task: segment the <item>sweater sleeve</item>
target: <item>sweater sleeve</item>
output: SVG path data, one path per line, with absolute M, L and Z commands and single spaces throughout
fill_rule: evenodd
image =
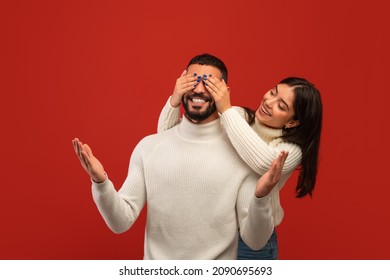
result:
M 162 110 L 159 117 L 157 131 L 160 132 L 164 131 L 173 127 L 180 122 L 180 107 L 175 108 L 171 106 L 170 101 L 171 97 L 169 97 L 169 98 Z
M 265 246 L 273 232 L 274 228 L 274 222 L 272 212 L 271 199 L 270 195 L 258 199 L 254 194 L 254 187 L 256 184 L 258 177 L 250 174 L 243 182 L 238 194 L 237 203 L 237 211 L 239 222 L 240 234 L 245 243 L 253 250 L 259 250 Z
M 114 233 L 121 233 L 127 231 L 133 224 L 139 215 L 146 201 L 146 194 L 145 183 L 139 150 L 136 146 L 130 160 L 130 164 L 127 177 L 120 190 L 117 192 L 112 182 L 107 178 L 105 182 L 98 184 L 94 182 L 92 184 L 92 195 L 99 211 L 107 225 Z
M 281 142 L 274 146 L 267 144 L 250 126 L 235 108 L 230 108 L 220 115 L 227 134 L 232 144 L 242 159 L 249 165 L 252 170 L 261 175 L 263 175 L 269 168 L 273 160 L 276 159 L 282 150 L 290 152 L 283 167 L 282 174 L 291 173 L 300 163 L 302 155 L 300 147 L 292 143 L 285 142 Z

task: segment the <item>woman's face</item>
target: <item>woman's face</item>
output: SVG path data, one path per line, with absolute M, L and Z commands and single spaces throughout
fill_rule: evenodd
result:
M 267 126 L 274 128 L 292 127 L 296 126 L 300 123 L 292 118 L 295 114 L 293 105 L 295 96 L 293 88 L 285 84 L 279 84 L 265 94 L 261 103 L 256 113 L 256 117 L 258 121 Z

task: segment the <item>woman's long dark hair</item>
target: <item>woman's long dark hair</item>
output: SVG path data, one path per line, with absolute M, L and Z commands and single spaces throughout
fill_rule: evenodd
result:
M 302 198 L 308 194 L 312 197 L 312 192 L 315 186 L 318 169 L 320 139 L 322 127 L 322 103 L 320 93 L 313 84 L 302 78 L 290 77 L 282 80 L 279 84 L 285 84 L 292 87 L 295 95 L 294 106 L 294 110 L 295 114 L 294 119 L 299 121 L 300 125 L 290 128 L 283 128 L 283 133 L 282 137 L 283 141 L 293 143 L 299 146 L 302 151 L 302 158 L 299 170 L 300 171 L 296 188 L 296 198 Z M 247 120 L 249 124 L 253 124 L 255 117 L 255 112 L 249 108 L 245 108 L 247 115 Z

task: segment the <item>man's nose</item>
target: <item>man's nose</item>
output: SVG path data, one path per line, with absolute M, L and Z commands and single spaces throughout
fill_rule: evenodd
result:
M 195 86 L 194 91 L 195 93 L 199 93 L 202 94 L 206 93 L 207 90 L 203 81 L 202 80 Z

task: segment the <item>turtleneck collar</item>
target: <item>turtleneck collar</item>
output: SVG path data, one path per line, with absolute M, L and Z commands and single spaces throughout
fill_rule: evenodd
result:
M 218 118 L 215 120 L 208 123 L 202 124 L 197 124 L 193 123 L 184 115 L 180 123 L 176 128 L 178 135 L 182 138 L 195 142 L 204 142 L 213 140 L 222 136 L 224 132 L 220 122 L 220 119 Z
M 281 137 L 283 133 L 282 129 L 278 129 L 269 127 L 259 122 L 257 118 L 255 118 L 255 123 L 253 126 L 253 128 L 258 135 L 268 144 L 277 138 Z

